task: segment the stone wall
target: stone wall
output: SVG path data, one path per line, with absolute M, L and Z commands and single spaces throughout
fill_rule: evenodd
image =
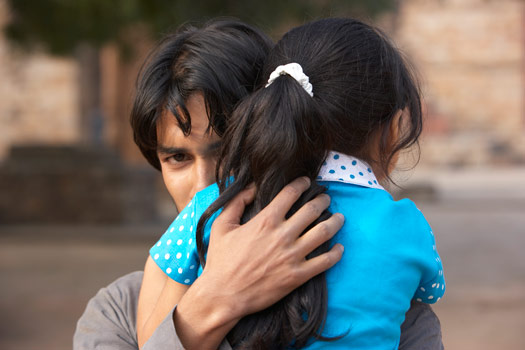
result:
M 139 167 L 132 167 L 123 163 L 118 155 L 107 148 L 78 146 L 21 146 L 12 148 L 6 160 L 0 166 L 0 224 L 123 224 L 152 223 L 158 221 L 158 217 L 156 183 L 160 181 L 159 174 L 151 168 Z
M 12 46 L 3 35 L 0 35 L 0 99 L 0 161 L 6 157 L 10 146 L 24 144 L 70 144 L 76 142 L 79 138 L 78 88 L 77 77 L 78 69 L 73 59 L 51 57 L 42 53 L 29 54 L 23 53 Z M 0 29 L 4 27 L 8 20 L 9 13 L 5 0 L 0 0 Z
M 42 51 L 28 52 L 16 47 L 0 33 L 0 131 L 0 224 L 130 224 L 155 222 L 159 219 L 158 198 L 158 185 L 161 181 L 159 174 L 146 164 L 133 142 L 128 120 L 132 86 L 138 70 L 134 60 L 122 63 L 115 48 L 101 50 L 101 89 L 97 92 L 101 97 L 104 129 L 99 136 L 102 140 L 95 145 L 89 143 L 90 122 L 82 119 L 81 105 L 85 104 L 86 93 L 81 92 L 92 76 L 84 76 L 94 73 L 82 68 L 80 60 L 50 56 Z M 4 27 L 10 18 L 6 0 L 0 0 L 0 30 Z
M 457 165 L 488 165 L 498 163 L 514 164 L 525 162 L 525 122 L 523 100 L 525 90 L 523 85 L 524 41 L 524 2 L 517 0 L 402 0 L 393 21 L 395 25 L 392 33 L 400 48 L 412 59 L 422 78 L 427 118 L 425 133 L 422 139 L 422 164 L 430 166 Z M 41 53 L 30 55 L 19 52 L 7 43 L 6 39 L 0 35 L 0 149 L 0 162 L 4 159 L 10 145 L 39 144 L 64 145 L 77 143 L 80 139 L 78 67 L 74 60 L 49 57 Z M 138 54 L 133 61 L 122 61 L 115 49 L 110 47 L 102 50 L 102 98 L 105 121 L 104 135 L 106 144 L 117 150 L 127 163 L 145 164 L 132 139 L 128 121 L 134 83 L 139 66 L 151 44 L 137 31 L 131 35 L 138 48 Z M 5 0 L 0 0 L 0 28 L 9 19 Z
M 525 90 L 523 85 L 524 41 L 524 2 L 512 0 L 404 0 L 401 4 L 397 19 L 396 40 L 400 47 L 413 61 L 421 74 L 427 115 L 427 126 L 422 141 L 422 163 L 428 165 L 485 165 L 497 163 L 525 163 L 525 124 L 523 100 Z

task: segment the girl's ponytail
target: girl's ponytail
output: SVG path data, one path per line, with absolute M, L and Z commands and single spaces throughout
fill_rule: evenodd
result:
M 326 190 L 314 181 L 329 148 L 328 141 L 324 136 L 322 118 L 316 102 L 292 76 L 282 74 L 270 85 L 257 91 L 241 102 L 232 116 L 230 126 L 226 132 L 218 167 L 218 181 L 221 195 L 206 211 L 200 220 L 197 230 L 197 239 L 201 263 L 204 264 L 203 230 L 206 222 L 212 214 L 222 207 L 249 184 L 254 181 L 257 189 L 254 203 L 244 212 L 243 223 L 263 209 L 278 193 L 284 186 L 299 176 L 311 177 L 312 185 L 295 204 L 287 215 L 288 218 L 304 204 Z M 297 348 L 306 345 L 308 340 L 313 337 L 319 338 L 325 318 L 327 305 L 327 292 L 324 274 L 320 274 L 292 292 L 284 299 L 267 309 L 243 318 L 231 332 L 228 337 L 235 349 L 252 349 L 285 348 L 293 343 Z M 325 243 L 310 254 L 308 258 L 318 255 L 329 250 L 329 243 Z M 326 211 L 308 229 L 317 223 L 326 220 L 330 214 Z

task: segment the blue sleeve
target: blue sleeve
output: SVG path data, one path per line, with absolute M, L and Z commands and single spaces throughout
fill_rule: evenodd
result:
M 411 213 L 406 213 L 407 222 L 414 227 L 413 235 L 407 237 L 407 244 L 412 247 L 410 251 L 413 255 L 413 259 L 418 262 L 417 264 L 419 272 L 419 281 L 413 297 L 415 301 L 431 304 L 435 303 L 441 299 L 445 292 L 445 283 L 442 262 L 437 250 L 436 243 L 433 231 L 423 214 L 412 201 L 406 199 L 401 201 L 407 206 Z M 409 222 L 408 217 L 413 217 Z
M 198 193 L 191 201 L 179 214 L 156 244 L 150 250 L 150 255 L 154 261 L 167 276 L 179 283 L 188 285 L 193 283 L 197 277 L 197 273 L 199 265 L 199 261 L 195 239 L 196 224 L 198 220 L 196 213 L 198 206 Z
M 417 301 L 431 304 L 435 303 L 441 299 L 445 292 L 445 283 L 442 262 L 437 250 L 434 234 L 430 226 L 428 226 L 427 243 L 425 247 L 422 247 L 422 253 L 425 254 L 426 263 L 423 265 L 422 278 L 414 297 Z
M 197 193 L 187 206 L 182 210 L 164 234 L 159 240 L 150 250 L 150 255 L 155 262 L 167 276 L 179 283 L 188 285 L 193 283 L 201 271 L 196 242 L 196 233 L 197 225 L 201 216 L 211 203 L 218 197 L 219 193 L 218 186 L 214 184 Z M 206 248 L 209 241 L 210 226 L 217 214 L 217 212 L 209 221 L 204 233 L 204 244 Z

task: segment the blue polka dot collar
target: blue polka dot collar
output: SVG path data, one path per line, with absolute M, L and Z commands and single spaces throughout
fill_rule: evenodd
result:
M 327 181 L 348 183 L 371 188 L 384 189 L 378 182 L 370 166 L 365 162 L 355 157 L 349 156 L 338 152 L 330 151 L 327 157 L 321 168 L 317 178 L 318 181 Z

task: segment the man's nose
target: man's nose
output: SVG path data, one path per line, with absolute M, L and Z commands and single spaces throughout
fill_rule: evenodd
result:
M 196 164 L 194 183 L 194 189 L 195 193 L 196 193 L 207 187 L 215 182 L 215 162 L 208 160 L 202 160 Z

